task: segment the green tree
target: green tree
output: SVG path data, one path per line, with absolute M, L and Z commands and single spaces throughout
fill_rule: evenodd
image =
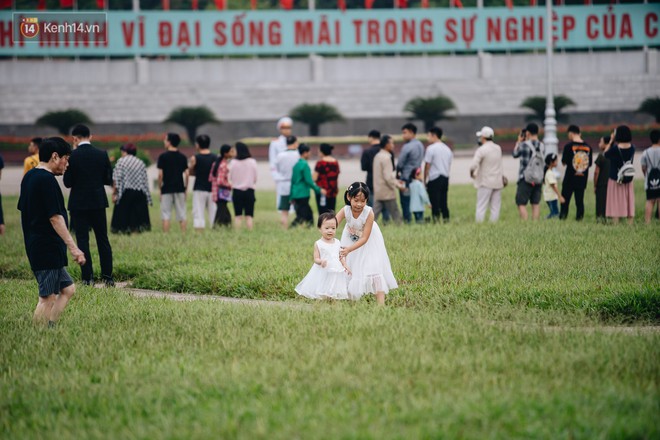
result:
M 532 96 L 527 98 L 522 102 L 521 107 L 530 109 L 534 113 L 526 115 L 525 120 L 528 121 L 538 121 L 542 123 L 545 119 L 546 100 L 546 96 Z M 569 106 L 576 106 L 575 102 L 570 98 L 564 95 L 556 95 L 553 100 L 555 109 L 556 117 L 555 117 L 558 122 L 568 122 L 568 115 L 562 111 Z
M 220 122 L 209 108 L 205 106 L 201 106 L 197 107 L 178 107 L 171 111 L 168 117 L 163 121 L 166 123 L 172 123 L 180 125 L 185 128 L 190 143 L 193 144 L 197 133 L 197 129 L 201 126 L 208 123 L 214 123 L 219 124 Z
M 410 120 L 421 120 L 424 124 L 425 132 L 434 126 L 437 121 L 450 118 L 446 113 L 451 110 L 456 108 L 454 102 L 448 97 L 443 95 L 439 95 L 431 98 L 416 97 L 408 101 L 403 110 L 412 114 L 407 118 Z
M 324 103 L 314 104 L 304 103 L 297 106 L 290 111 L 290 117 L 294 120 L 309 125 L 309 132 L 311 136 L 318 136 L 320 131 L 320 127 L 323 123 L 344 121 L 344 117 L 342 115 L 334 106 Z
M 641 113 L 645 113 L 654 117 L 656 122 L 660 122 L 660 95 L 652 98 L 649 97 L 642 102 L 637 110 L 637 112 Z
M 57 129 L 59 134 L 66 136 L 70 134 L 70 129 L 77 124 L 92 124 L 91 120 L 86 113 L 76 109 L 69 109 L 65 110 L 47 112 L 36 120 L 35 125 L 48 126 Z

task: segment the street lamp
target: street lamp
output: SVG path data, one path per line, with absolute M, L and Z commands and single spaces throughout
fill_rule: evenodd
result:
M 546 104 L 544 126 L 544 137 L 543 141 L 545 145 L 545 150 L 546 154 L 553 153 L 558 153 L 557 123 L 556 118 L 556 114 L 554 106 L 553 83 L 553 37 L 552 0 L 546 0 L 546 61 L 547 77 Z

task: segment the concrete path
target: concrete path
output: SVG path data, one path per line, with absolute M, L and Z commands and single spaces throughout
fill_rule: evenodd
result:
M 151 290 L 129 288 L 130 284 L 126 282 L 119 282 L 116 287 L 137 298 L 164 299 L 181 302 L 194 301 L 216 301 L 253 306 L 266 306 L 310 308 L 310 304 L 285 301 L 275 301 L 243 299 L 219 296 L 155 291 Z M 601 332 L 611 334 L 652 335 L 660 334 L 660 326 L 601 326 L 579 327 L 551 326 L 503 321 L 487 321 L 490 325 L 511 330 L 538 331 L 551 333 L 573 331 L 591 334 Z M 96 284 L 95 288 L 104 288 L 104 284 Z
M 182 302 L 195 301 L 219 301 L 229 303 L 257 306 L 297 307 L 309 307 L 309 304 L 280 301 L 258 300 L 236 298 L 213 295 L 166 292 L 142 289 L 131 288 L 129 282 L 117 282 L 116 288 L 138 298 L 165 299 Z M 107 288 L 101 283 L 97 283 L 94 287 L 100 289 Z

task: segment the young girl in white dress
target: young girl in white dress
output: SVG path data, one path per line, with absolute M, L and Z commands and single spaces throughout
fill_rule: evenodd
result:
M 349 299 L 347 289 L 350 272 L 345 262 L 345 258 L 340 258 L 340 242 L 335 237 L 338 224 L 333 211 L 322 213 L 319 217 L 317 225 L 322 235 L 320 239 L 315 242 L 314 249 L 314 264 L 303 280 L 296 286 L 295 291 L 299 294 L 311 299 Z
M 374 218 L 373 209 L 366 204 L 369 198 L 369 190 L 366 184 L 361 182 L 357 182 L 349 186 L 344 196 L 346 205 L 336 216 L 338 225 L 342 220 L 346 219 L 346 224 L 342 235 L 340 257 L 346 257 L 346 261 L 352 272 L 348 287 L 348 294 L 350 298 L 356 300 L 367 294 L 375 294 L 378 304 L 384 305 L 385 297 L 389 290 L 397 288 L 398 286 L 393 274 L 382 234 Z

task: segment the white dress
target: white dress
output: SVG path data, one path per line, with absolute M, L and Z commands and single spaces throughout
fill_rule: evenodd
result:
M 340 245 L 340 241 L 335 238 L 332 244 L 327 243 L 320 239 L 315 244 L 319 251 L 320 259 L 327 261 L 327 265 L 324 269 L 320 264 L 314 264 L 303 280 L 296 286 L 295 291 L 301 295 L 311 299 L 348 299 L 347 287 L 348 285 L 348 277 L 342 264 L 339 259 Z
M 399 287 L 393 274 L 382 234 L 376 222 L 374 221 L 370 236 L 363 246 L 348 254 L 346 263 L 352 274 L 349 281 L 348 292 L 350 298 L 356 300 L 360 298 L 365 294 L 373 294 L 377 292 L 383 292 L 387 294 L 390 290 Z M 362 236 L 367 219 L 372 208 L 366 205 L 358 218 L 353 218 L 351 207 L 347 205 L 344 209 L 346 223 L 341 240 L 341 247 L 351 246 Z

